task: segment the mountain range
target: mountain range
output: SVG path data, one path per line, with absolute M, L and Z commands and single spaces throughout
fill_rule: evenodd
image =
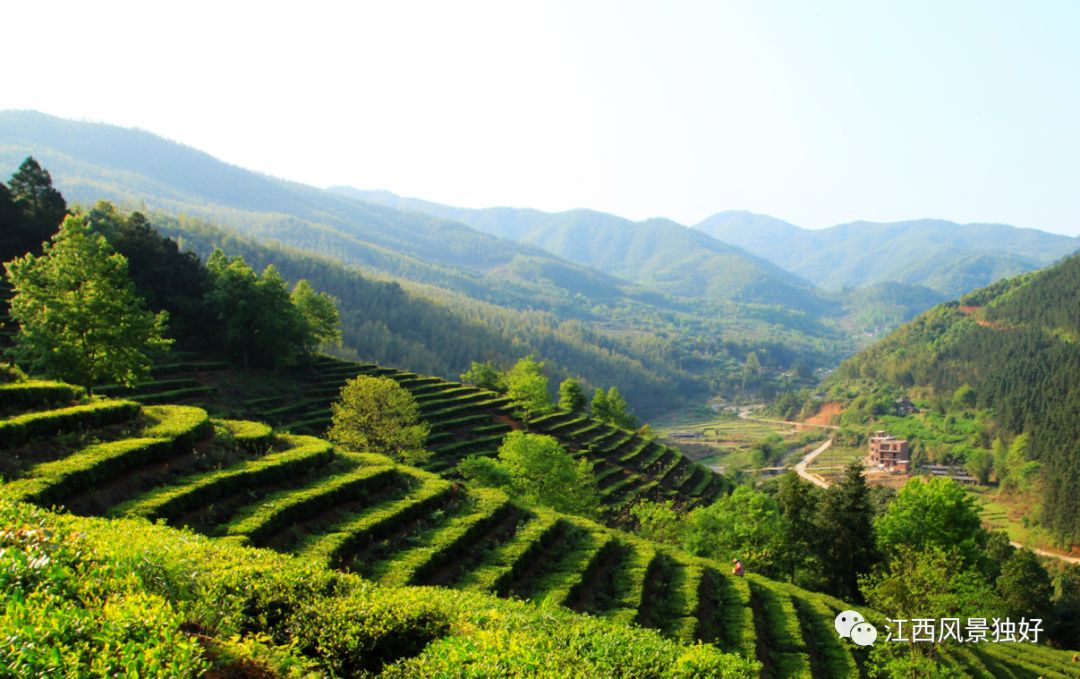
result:
M 669 400 L 744 384 L 737 375 L 748 354 L 754 351 L 769 374 L 779 375 L 797 362 L 810 367 L 830 367 L 871 336 L 883 332 L 950 296 L 1013 273 L 1038 268 L 1074 250 L 1078 240 L 1009 226 L 955 225 L 938 221 L 886 225 L 854 224 L 812 232 L 769 217 L 741 212 L 721 213 L 691 228 L 659 217 L 638 222 L 588 209 L 556 213 L 514 208 L 462 209 L 375 191 L 339 187 L 322 189 L 271 177 L 222 162 L 201 151 L 145 132 L 102 124 L 66 120 L 31 111 L 0 111 L 0 173 L 11 173 L 26 156 L 33 155 L 51 172 L 68 201 L 89 204 L 104 198 L 124 207 L 158 213 L 170 234 L 206 246 L 239 247 L 250 254 L 261 243 L 259 262 L 283 265 L 291 252 L 325 258 L 367 278 L 400 283 L 408 297 L 441 307 L 461 320 L 496 329 L 502 360 L 531 351 L 550 360 L 556 375 L 579 374 L 591 383 L 618 383 L 621 374 L 640 373 L 635 393 L 645 411 Z M 480 357 L 460 347 L 450 356 L 428 356 L 420 368 L 448 375 Z M 348 276 L 335 269 L 335 284 L 340 290 Z M 291 264 L 290 270 L 318 271 L 318 266 Z

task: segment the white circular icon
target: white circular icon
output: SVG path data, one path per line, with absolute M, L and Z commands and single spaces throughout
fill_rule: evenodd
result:
M 837 632 L 841 638 L 849 637 L 851 629 L 858 623 L 864 622 L 863 616 L 857 612 L 852 610 L 848 610 L 840 612 L 835 619 L 834 625 Z
M 850 635 L 851 641 L 860 646 L 869 646 L 873 644 L 877 637 L 877 629 L 872 625 L 865 622 L 859 622 L 851 628 Z

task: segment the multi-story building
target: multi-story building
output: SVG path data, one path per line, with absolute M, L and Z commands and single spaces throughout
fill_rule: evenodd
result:
M 892 471 L 899 471 L 903 473 L 908 473 L 910 469 L 910 454 L 907 440 L 897 438 L 883 431 L 879 431 L 869 438 L 870 456 L 870 465 Z

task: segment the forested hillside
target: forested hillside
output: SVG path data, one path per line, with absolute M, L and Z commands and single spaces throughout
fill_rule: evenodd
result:
M 806 307 L 822 310 L 812 287 L 762 262 L 751 265 L 753 281 L 740 283 L 749 299 L 773 299 L 770 304 L 680 299 L 555 256 L 534 247 L 496 238 L 456 222 L 388 208 L 249 172 L 148 133 L 95 124 L 65 121 L 31 112 L 0 113 L 0 167 L 13 169 L 29 154 L 52 172 L 68 199 L 88 206 L 101 199 L 154 214 L 153 221 L 205 255 L 215 243 L 229 254 L 243 254 L 257 266 L 273 261 L 290 281 L 303 274 L 341 298 L 347 344 L 363 356 L 415 370 L 450 376 L 465 368 L 469 359 L 493 359 L 506 365 L 530 351 L 546 358 L 557 376 L 578 375 L 591 384 L 616 384 L 642 414 L 659 411 L 712 392 L 772 394 L 785 372 L 831 366 L 855 347 L 845 332 Z M 699 264 L 671 265 L 669 273 L 690 281 L 692 286 L 724 292 L 748 259 L 716 260 L 706 253 Z M 763 369 L 748 383 L 741 372 L 751 352 Z M 792 293 L 785 301 L 755 295 L 780 289 Z M 640 245 L 645 249 L 663 244 L 655 236 Z M 779 289 L 769 283 L 778 276 L 786 281 Z M 358 266 L 367 282 L 355 282 Z M 689 230 L 669 225 L 687 237 Z
M 693 227 L 718 239 L 741 247 L 803 277 L 830 291 L 891 281 L 928 287 L 947 298 L 954 298 L 1000 279 L 1044 267 L 1080 248 L 1080 241 L 1074 238 L 1000 224 L 962 224 L 930 219 L 890 223 L 855 222 L 819 230 L 802 229 L 791 224 L 762 215 L 738 211 L 728 211 L 714 215 Z
M 948 411 L 974 407 L 990 409 L 993 421 L 984 438 L 1028 436 L 1019 460 L 994 463 L 1001 478 L 1007 466 L 1023 466 L 1025 475 L 1036 473 L 1041 482 L 1042 509 L 1039 518 L 1062 542 L 1080 543 L 1080 429 L 1076 426 L 1080 403 L 1080 352 L 1076 351 L 1080 330 L 1080 256 L 1074 256 L 1049 269 L 1002 281 L 926 312 L 879 343 L 841 364 L 832 382 L 841 385 L 865 378 L 907 390 L 929 386 L 939 408 Z
M 481 231 L 542 248 L 559 256 L 677 296 L 708 300 L 777 305 L 815 315 L 826 315 L 839 311 L 833 300 L 822 298 L 808 282 L 748 252 L 666 219 L 653 219 L 637 222 L 612 215 L 583 209 L 552 213 L 529 209 L 495 208 L 472 210 L 445 206 L 379 191 L 367 191 L 338 187 L 334 191 L 364 200 L 463 222 Z

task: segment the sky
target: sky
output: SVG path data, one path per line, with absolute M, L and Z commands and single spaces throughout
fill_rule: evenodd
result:
M 0 109 L 33 109 L 59 116 L 143 128 L 247 168 L 316 186 L 351 185 L 467 207 L 504 205 L 552 210 L 586 207 L 637 219 L 664 216 L 691 225 L 718 211 L 743 208 L 814 229 L 860 219 L 882 221 L 934 217 L 963 222 L 1000 222 L 1071 235 L 1080 231 L 1080 2 L 823 0 L 483 2 L 92 2 L 38 2 L 7 3 L 2 20 Z

